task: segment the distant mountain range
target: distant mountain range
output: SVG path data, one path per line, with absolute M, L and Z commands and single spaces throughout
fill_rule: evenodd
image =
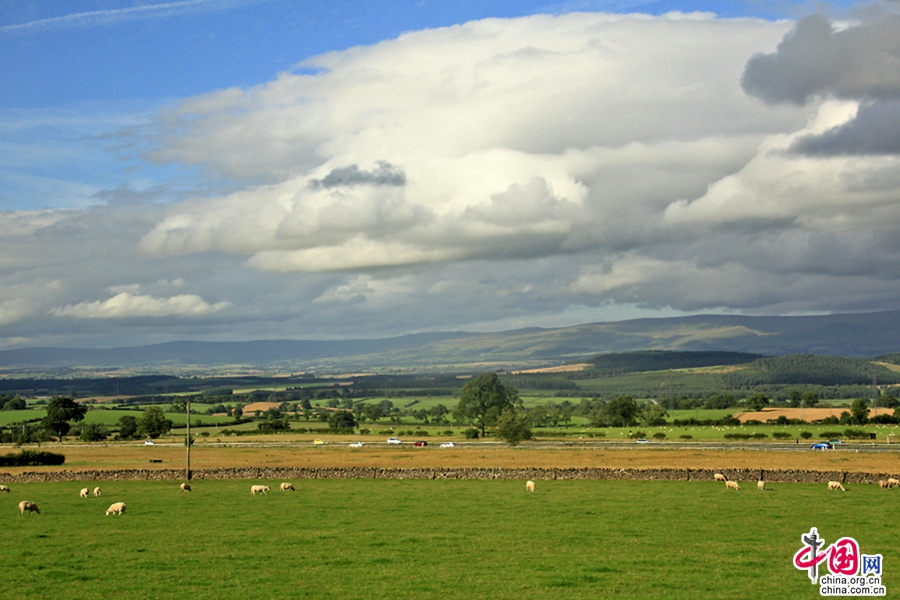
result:
M 408 335 L 384 339 L 324 341 L 272 340 L 237 342 L 207 342 L 185 341 L 142 346 L 101 349 L 27 348 L 0 351 L 0 370 L 123 369 L 255 368 L 297 371 L 312 370 L 380 369 L 517 368 L 577 361 L 605 353 L 654 349 L 665 350 L 713 350 L 778 355 L 806 353 L 854 357 L 872 357 L 900 350 L 900 311 L 816 316 L 763 317 L 710 315 L 673 318 L 642 319 L 550 329 L 534 328 L 494 333 L 451 332 Z

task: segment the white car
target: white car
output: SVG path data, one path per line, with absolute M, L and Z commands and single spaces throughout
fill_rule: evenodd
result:
M 398 445 L 402 443 L 400 439 L 395 437 L 390 437 L 392 438 L 388 438 L 387 443 L 389 444 Z
M 155 442 L 154 442 L 150 440 L 145 440 L 144 443 L 144 445 L 155 445 Z
M 349 446 L 352 448 L 360 448 L 364 446 L 364 443 L 360 441 L 358 441 L 351 443 Z
M 456 446 L 454 442 L 447 442 L 440 444 L 440 448 L 452 448 Z

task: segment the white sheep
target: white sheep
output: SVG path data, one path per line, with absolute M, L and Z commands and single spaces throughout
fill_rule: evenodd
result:
M 93 489 L 93 493 L 94 497 L 100 497 L 101 493 L 101 489 L 100 487 L 96 487 Z
M 39 509 L 37 505 L 30 501 L 21 501 L 18 505 L 21 514 L 25 515 L 24 514 L 26 510 L 31 514 L 35 512 L 41 514 Z
M 105 513 L 107 516 L 111 514 L 119 515 L 123 514 L 126 510 L 126 506 L 124 502 L 116 502 L 111 505 L 106 511 Z
M 839 489 L 842 491 L 846 491 L 846 490 L 840 482 L 835 481 L 831 481 L 826 485 L 828 485 L 828 489 L 829 491 Z
M 295 489 L 292 483 L 288 482 L 282 482 L 280 485 L 280 490 L 283 491 L 295 491 Z
M 261 493 L 267 496 L 267 492 L 270 491 L 270 487 L 263 485 L 253 485 L 251 488 L 251 494 L 256 495 L 257 493 Z
M 737 481 L 733 481 L 729 480 L 725 482 L 726 486 L 726 489 L 730 489 L 741 490 Z
M 536 485 L 534 481 L 530 480 L 526 482 L 526 490 L 529 492 L 534 492 L 535 490 Z
M 765 481 L 761 480 L 759 480 L 757 484 L 757 486 L 758 490 L 763 491 L 765 491 Z
M 889 478 L 887 481 L 888 487 L 891 488 L 895 486 L 900 486 L 900 480 L 898 480 L 894 478 Z
M 8 486 L 4 485 L 0 485 L 0 492 L 6 493 L 10 493 L 10 489 Z
M 715 473 L 714 476 L 714 480 L 717 481 L 726 482 L 726 478 L 723 474 L 719 473 Z
M 79 494 L 81 498 L 87 498 L 89 495 L 89 489 L 87 488 L 82 488 Z
M 186 492 L 191 492 L 191 485 L 186 482 L 182 482 L 180 486 L 181 491 Z
M 883 480 L 879 480 L 879 487 L 883 489 L 889 489 L 892 487 L 891 486 L 888 481 Z

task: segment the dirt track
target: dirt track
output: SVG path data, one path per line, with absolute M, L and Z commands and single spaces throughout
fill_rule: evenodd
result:
M 467 467 L 556 468 L 610 467 L 615 468 L 746 468 L 831 470 L 873 472 L 900 472 L 900 454 L 892 452 L 874 452 L 846 450 L 822 451 L 719 450 L 636 448 L 512 448 L 505 446 L 480 446 L 443 449 L 433 445 L 426 448 L 390 447 L 374 443 L 360 449 L 350 449 L 345 442 L 334 442 L 324 446 L 244 446 L 222 447 L 198 443 L 192 450 L 191 465 L 194 469 L 225 467 L 301 467 L 334 468 L 346 467 L 407 468 L 463 468 Z M 109 469 L 168 469 L 185 467 L 185 448 L 177 444 L 146 446 L 132 444 L 45 445 L 41 448 L 66 455 L 65 470 Z M 60 470 L 60 467 L 1 468 L 10 473 L 40 470 Z M 14 450 L 6 447 L 0 454 Z

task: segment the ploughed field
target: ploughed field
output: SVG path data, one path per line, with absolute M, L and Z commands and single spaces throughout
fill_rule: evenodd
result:
M 897 521 L 900 490 L 884 490 L 872 485 L 848 486 L 848 492 L 828 492 L 824 484 L 772 484 L 762 493 L 751 482 L 736 493 L 715 482 L 635 481 L 538 481 L 535 493 L 527 493 L 523 481 L 403 480 L 293 480 L 297 492 L 278 492 L 278 481 L 194 480 L 192 493 L 181 492 L 177 481 L 99 481 L 102 497 L 79 498 L 80 482 L 11 484 L 11 494 L 0 494 L 0 543 L 4 549 L 3 598 L 203 598 L 431 599 L 445 597 L 499 599 L 659 598 L 674 599 L 815 598 L 819 589 L 790 563 L 804 533 L 814 526 L 829 545 L 843 535 L 856 538 L 863 553 L 884 555 L 884 583 L 892 594 L 900 587 L 900 552 L 892 525 Z M 38 503 L 41 515 L 19 515 L 16 504 L 25 499 Z M 121 517 L 103 515 L 114 501 L 126 502 L 127 510 Z M 271 484 L 268 496 L 250 496 L 251 484 Z
M 408 444 L 390 447 L 381 439 L 367 442 L 363 448 L 348 448 L 351 438 L 342 441 L 329 439 L 326 445 L 312 446 L 310 440 L 296 441 L 291 445 L 275 445 L 271 436 L 224 446 L 200 442 L 194 445 L 191 455 L 191 469 L 226 467 L 297 467 L 320 468 L 361 467 L 386 468 L 574 468 L 597 467 L 621 468 L 758 469 L 796 469 L 853 471 L 900 474 L 900 452 L 870 452 L 864 443 L 822 452 L 811 450 L 808 443 L 789 450 L 756 450 L 742 443 L 730 444 L 731 449 L 703 450 L 691 444 L 675 449 L 648 444 L 628 448 L 595 446 L 533 445 L 513 448 L 504 444 L 488 443 L 461 444 L 454 448 L 439 448 L 435 441 L 423 448 L 415 448 Z M 41 449 L 64 454 L 67 462 L 60 467 L 0 467 L 0 484 L 3 474 L 27 471 L 148 469 L 184 469 L 186 457 L 185 447 L 177 438 L 152 446 L 131 442 L 100 444 L 44 444 Z M 16 449 L 7 445 L 0 453 L 12 452 Z

